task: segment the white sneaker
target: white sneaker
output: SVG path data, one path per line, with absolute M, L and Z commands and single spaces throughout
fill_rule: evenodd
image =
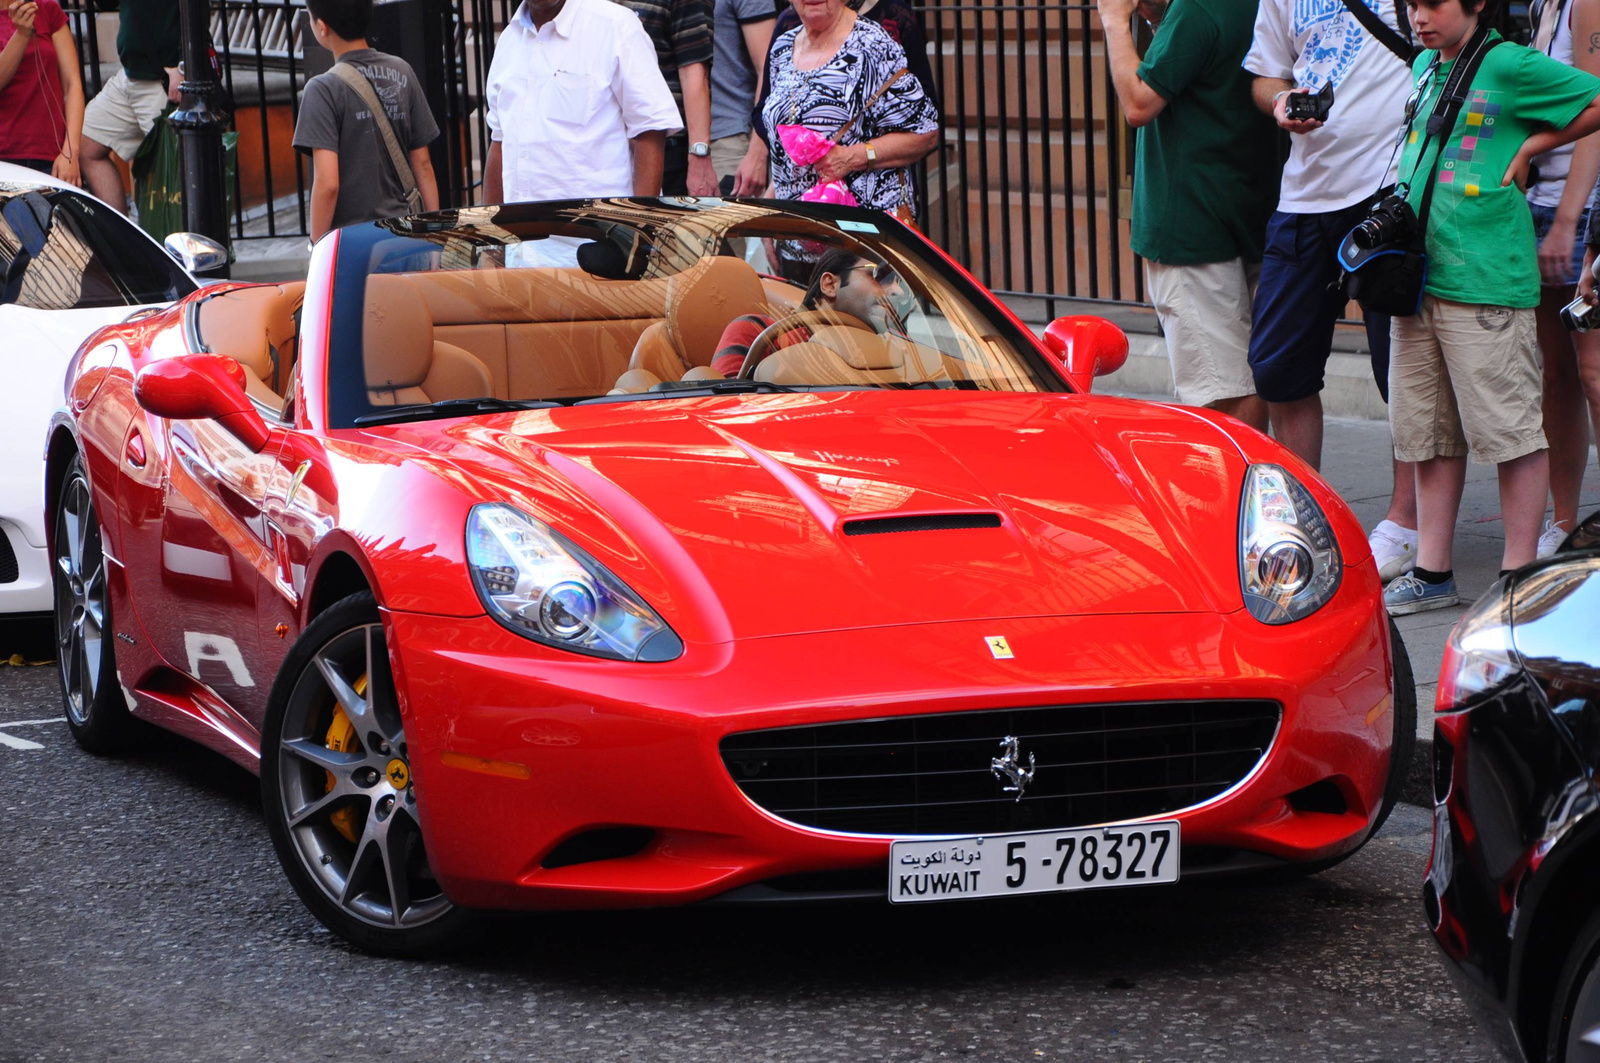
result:
M 1550 520 L 1546 520 L 1543 530 L 1539 538 L 1536 553 L 1536 558 L 1544 558 L 1553 555 L 1571 531 Z
M 1418 531 L 1407 529 L 1385 518 L 1369 534 L 1369 547 L 1378 566 L 1381 581 L 1386 584 L 1414 568 L 1418 545 Z

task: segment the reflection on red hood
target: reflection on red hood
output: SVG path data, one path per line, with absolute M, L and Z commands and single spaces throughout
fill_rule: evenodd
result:
M 688 627 L 710 638 L 740 638 L 939 621 L 1117 613 L 1231 611 L 1241 606 L 1237 580 L 1237 515 L 1244 460 L 1223 431 L 1183 411 L 1116 399 L 1003 393 L 845 392 L 657 400 L 531 411 L 440 426 L 422 422 L 385 431 L 439 455 L 481 486 L 482 496 L 521 504 L 593 553 L 677 624 L 684 609 L 700 614 Z M 929 514 L 997 526 L 850 534 L 859 518 Z

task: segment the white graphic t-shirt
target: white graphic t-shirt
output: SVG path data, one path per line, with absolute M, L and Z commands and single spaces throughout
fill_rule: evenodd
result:
M 1287 79 L 1315 93 L 1331 82 L 1335 98 L 1326 124 L 1309 134 L 1291 134 L 1291 154 L 1284 168 L 1278 210 L 1289 213 L 1332 212 L 1356 204 L 1393 179 L 1393 158 L 1404 121 L 1404 103 L 1411 89 L 1410 69 L 1391 51 L 1367 32 L 1340 0 L 1260 0 L 1253 44 L 1242 65 L 1257 76 Z M 1394 0 L 1365 0 L 1390 27 L 1397 26 Z

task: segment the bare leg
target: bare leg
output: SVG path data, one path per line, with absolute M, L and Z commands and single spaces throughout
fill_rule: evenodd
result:
M 1291 402 L 1267 404 L 1274 436 L 1298 456 L 1314 468 L 1319 470 L 1324 430 L 1323 408 L 1319 393 Z
M 1219 400 L 1209 404 L 1210 408 L 1237 418 L 1264 434 L 1268 428 L 1267 404 L 1255 394 L 1236 398 Z
M 1419 544 L 1417 566 L 1434 571 L 1446 571 L 1452 568 L 1453 536 L 1464 486 L 1467 462 L 1465 457 L 1436 457 L 1415 463 L 1416 474 Z M 1533 556 L 1530 545 L 1529 560 Z
M 81 174 L 90 192 L 120 213 L 127 214 L 127 195 L 119 172 L 111 159 L 111 149 L 84 135 L 81 139 Z
M 1404 528 L 1415 530 L 1418 524 L 1417 505 L 1416 464 L 1395 459 L 1393 463 L 1393 489 L 1390 506 L 1384 518 Z
M 1534 560 L 1550 481 L 1548 451 L 1540 450 L 1498 465 L 1499 489 L 1505 540 L 1501 567 L 1505 569 L 1517 568 Z
M 1578 374 L 1587 403 L 1596 445 L 1600 445 L 1600 332 L 1572 333 L 1572 338 L 1577 356 Z M 1587 450 L 1584 450 L 1584 463 L 1587 464 Z
M 1567 289 L 1547 286 L 1541 290 L 1541 300 L 1536 312 L 1538 343 L 1543 363 L 1543 427 L 1549 445 L 1548 474 L 1554 505 L 1554 520 L 1570 531 L 1575 525 L 1584 470 L 1587 460 L 1589 428 L 1583 390 L 1580 384 L 1575 341 L 1579 334 L 1569 333 L 1559 321 L 1559 309 L 1564 303 Z

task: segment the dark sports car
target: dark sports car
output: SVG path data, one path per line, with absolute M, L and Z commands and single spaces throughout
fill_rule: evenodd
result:
M 1434 747 L 1435 820 L 1433 850 L 1423 894 L 1426 916 L 1461 991 L 1510 1059 L 1531 1061 L 1600 1061 L 1600 815 L 1600 794 L 1593 775 L 1600 764 L 1600 513 L 1582 524 L 1555 555 L 1503 578 L 1461 618 L 1448 640 L 1438 687 Z
M 305 285 L 215 287 L 91 340 L 73 365 L 47 459 L 62 668 L 72 731 L 91 749 L 113 749 L 128 713 L 194 737 L 261 773 L 268 825 L 289 881 L 326 925 L 369 948 L 405 953 L 454 940 L 471 909 L 650 906 L 738 898 L 867 895 L 899 903 L 1163 883 L 1218 870 L 1327 866 L 1360 848 L 1393 805 L 1415 729 L 1411 682 L 1361 527 L 1331 488 L 1281 446 L 1218 413 L 1087 395 L 1093 376 L 1126 358 L 1126 337 L 1099 318 L 1059 319 L 1041 340 L 930 243 L 882 214 L 816 205 L 664 198 L 466 209 L 344 229 L 318 243 Z

